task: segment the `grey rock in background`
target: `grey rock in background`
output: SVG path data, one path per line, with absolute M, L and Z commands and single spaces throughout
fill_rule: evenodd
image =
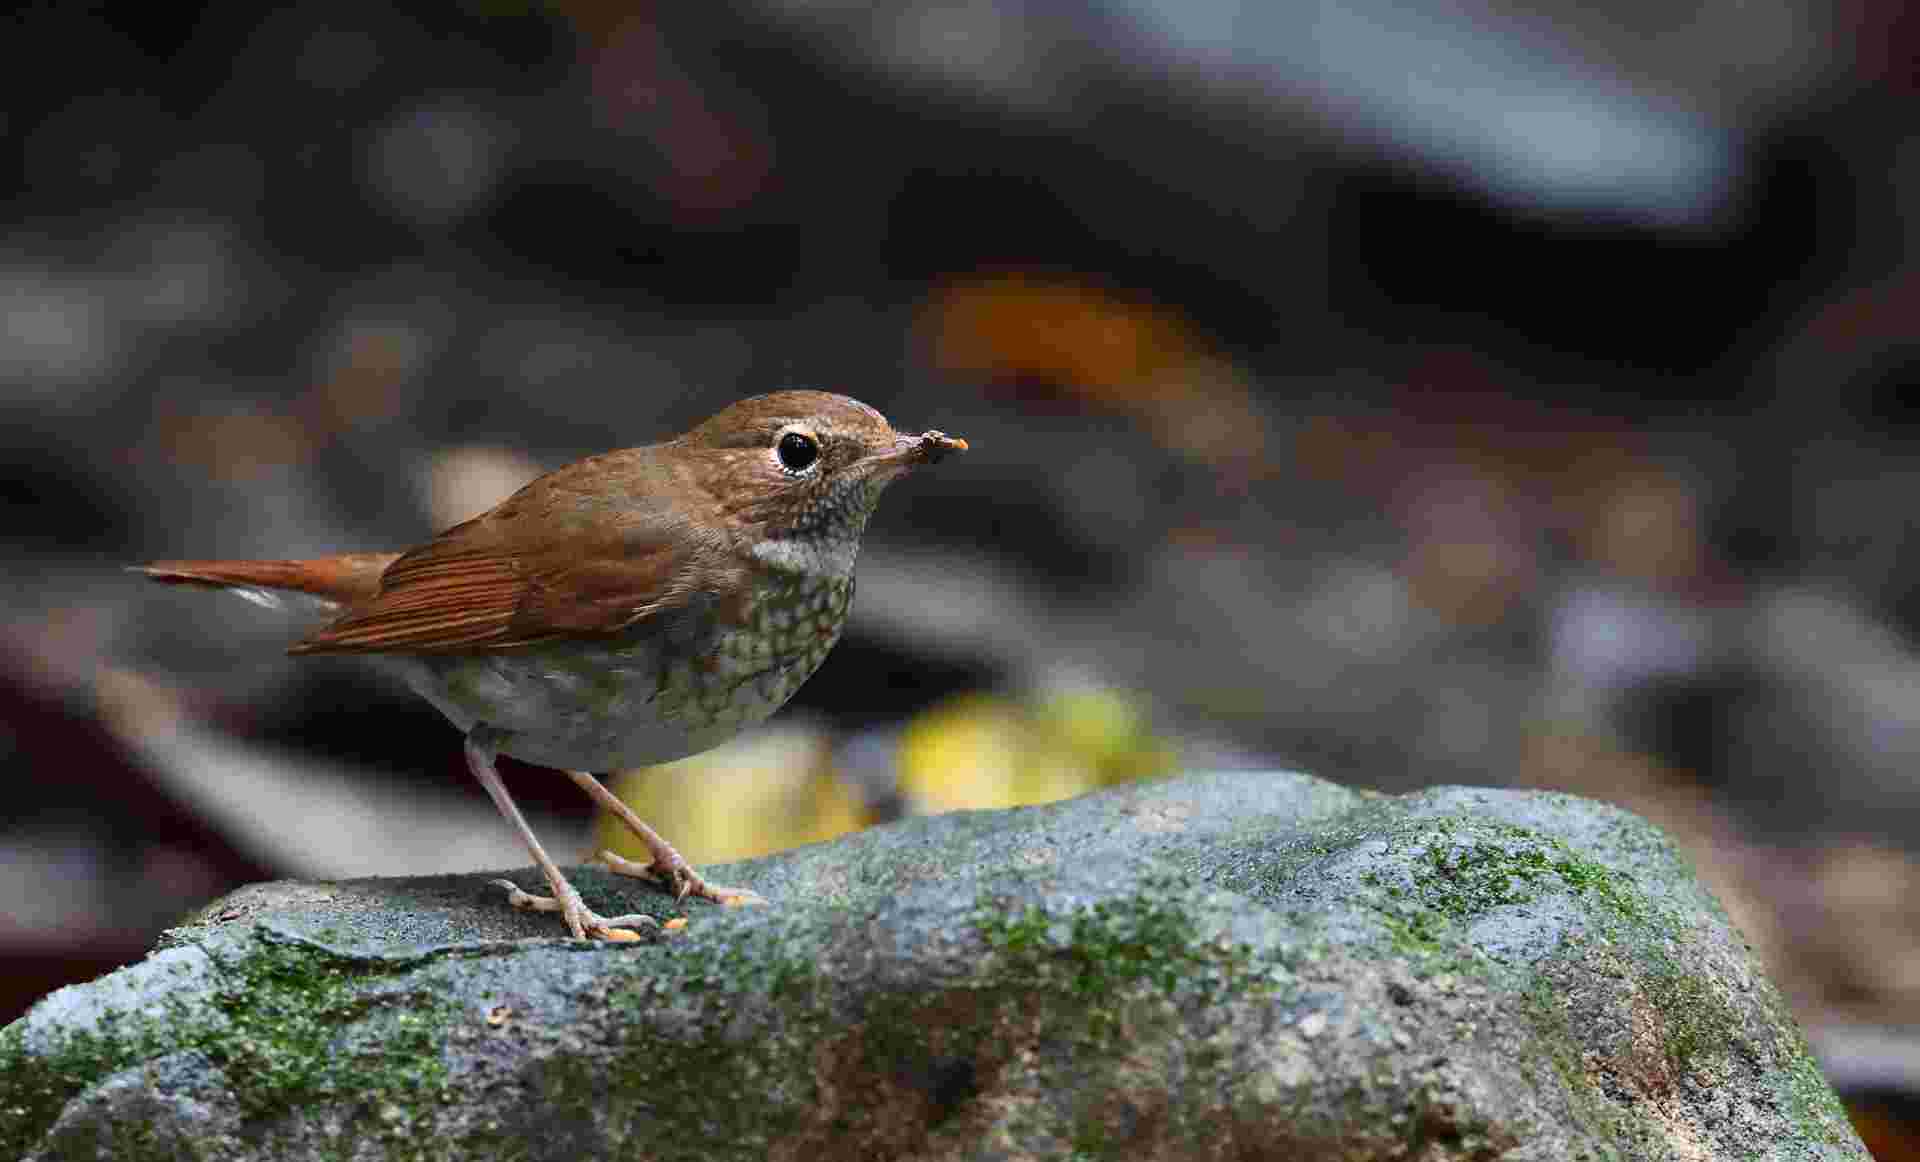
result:
M 1016 1158 L 1805 1159 L 1866 1157 L 1786 1007 L 1719 906 L 1659 832 L 1630 814 L 1566 795 L 1449 788 L 1390 798 L 1281 772 L 1186 776 L 1032 809 L 926 817 L 719 871 L 778 902 L 767 909 L 691 909 L 684 930 L 631 946 L 558 941 L 551 918 L 510 911 L 482 875 L 257 886 L 214 904 L 141 965 L 54 994 L 0 1035 L 0 1152 L 42 1160 L 113 1158 Z M 674 911 L 661 895 L 591 871 L 576 881 L 596 909 Z

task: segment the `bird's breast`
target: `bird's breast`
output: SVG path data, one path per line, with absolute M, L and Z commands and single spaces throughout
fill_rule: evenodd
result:
M 836 644 L 852 601 L 852 577 L 819 577 L 770 569 L 758 572 L 747 590 L 728 599 L 705 601 L 603 640 L 571 640 L 494 653 L 419 656 L 406 661 L 409 681 L 463 731 L 482 721 L 509 733 L 504 752 L 546 766 L 599 771 L 663 762 L 706 750 L 772 714 L 796 692 Z

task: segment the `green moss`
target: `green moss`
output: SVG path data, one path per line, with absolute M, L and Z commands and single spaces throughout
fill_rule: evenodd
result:
M 1793 1013 L 1775 986 L 1760 980 L 1761 1002 L 1776 1032 L 1773 1047 L 1773 1066 L 1767 1076 L 1790 1116 L 1808 1140 L 1842 1144 L 1854 1139 L 1855 1131 L 1837 1093 L 1821 1071 Z
M 1736 1056 L 1771 1056 L 1776 1063 L 1765 1074 L 1808 1141 L 1847 1142 L 1853 1133 L 1837 1096 L 1821 1074 L 1787 1008 L 1763 981 L 1771 1021 L 1757 1024 L 1698 969 L 1691 970 L 1659 942 L 1660 931 L 1648 929 L 1634 944 L 1614 945 L 1607 955 L 1623 952 L 1638 958 L 1642 966 L 1638 973 L 1661 1027 L 1660 1050 L 1672 1075 L 1717 1074 Z M 1574 1117 L 1600 1141 L 1652 1143 L 1656 1133 L 1599 1090 L 1586 1072 L 1578 1047 L 1580 1036 L 1572 1027 L 1553 979 L 1535 972 L 1523 994 L 1523 1008 L 1570 1100 Z M 1770 1054 L 1761 1047 L 1741 1044 L 1756 1035 L 1776 1039 Z M 1568 966 L 1579 965 L 1584 957 L 1571 946 L 1557 959 Z
M 71 1097 L 86 1086 L 143 1058 L 136 1045 L 116 1033 L 113 1013 L 103 1020 L 101 1031 L 74 1030 L 44 1052 L 32 1053 L 27 1049 L 23 1023 L 17 1022 L 0 1033 L 0 1157 L 21 1157 L 42 1136 Z
M 1118 1006 L 1143 990 L 1170 999 L 1193 997 L 1205 1002 L 1272 989 L 1277 965 L 1261 963 L 1248 946 L 1204 938 L 1189 904 L 1166 885 L 1147 884 L 1140 895 L 1056 912 L 1035 906 L 1012 910 L 1004 900 L 981 898 L 974 912 L 974 928 L 997 958 L 992 969 L 999 981 L 1066 995 L 1081 1001 L 1097 1033 L 1113 1032 Z
M 1276 847 L 1265 842 L 1275 826 L 1271 818 L 1251 818 L 1244 823 L 1248 837 L 1257 845 L 1258 857 L 1248 862 L 1254 870 L 1240 872 L 1232 859 L 1223 859 L 1223 873 L 1214 881 L 1231 890 L 1251 890 L 1262 893 L 1285 893 L 1296 880 L 1314 864 L 1344 852 L 1376 835 L 1395 811 L 1391 803 L 1365 802 L 1315 826 L 1310 831 Z
M 1630 876 L 1573 852 L 1563 841 L 1521 826 L 1460 817 L 1419 820 L 1392 833 L 1390 851 L 1404 851 L 1404 874 L 1396 881 L 1373 869 L 1361 875 L 1361 883 L 1374 894 L 1368 905 L 1381 919 L 1390 947 L 1398 954 L 1424 962 L 1428 968 L 1464 968 L 1473 960 L 1464 927 L 1495 909 L 1528 904 L 1553 891 L 1594 899 L 1619 923 L 1636 924 L 1649 918 L 1650 907 Z
M 1792 1032 L 1781 1049 L 1784 1060 L 1772 1076 L 1775 1086 L 1785 1094 L 1787 1107 L 1793 1119 L 1808 1139 L 1843 1145 L 1854 1138 L 1855 1132 L 1837 1093 L 1819 1069 L 1808 1046 L 1796 1027 L 1790 1026 Z
M 1081 1122 L 1074 1128 L 1070 1145 L 1072 1149 L 1065 1162 L 1100 1162 L 1107 1159 L 1118 1157 L 1107 1126 L 1098 1120 L 1089 1119 Z
M 1186 953 L 1195 935 L 1191 920 L 1182 913 L 1145 907 L 1137 908 L 1104 902 L 1072 912 L 1065 918 L 1066 934 L 1056 945 L 1051 939 L 1053 925 L 1044 911 L 1036 907 L 1010 917 L 1004 927 L 982 930 L 1001 952 L 1024 954 L 1045 968 L 1046 975 L 1074 997 L 1101 1002 L 1132 982 L 1145 980 L 1170 994 L 1187 962 Z
M 1382 909 L 1381 920 L 1387 932 L 1389 946 L 1395 953 L 1422 963 L 1423 967 L 1435 970 L 1464 968 L 1472 958 L 1466 945 L 1453 943 L 1451 927 L 1440 913 L 1417 906 L 1398 911 Z
M 157 1015 L 107 1010 L 93 1029 L 67 1029 L 29 1050 L 23 1020 L 0 1034 L 0 1156 L 17 1156 L 38 1140 L 72 1097 L 112 1073 L 165 1054 L 190 1050 L 204 1054 L 224 1075 L 245 1118 L 260 1125 L 294 1108 L 324 1101 L 358 1105 L 368 1133 L 386 1140 L 391 1157 L 414 1157 L 411 1113 L 439 1098 L 448 1076 L 440 1046 L 452 1016 L 445 1004 L 424 992 L 376 993 L 365 986 L 392 968 L 327 953 L 314 946 L 262 939 L 237 958 L 223 961 L 209 952 L 214 984 L 203 1016 L 186 1000 L 171 998 Z M 350 1024 L 362 1035 L 347 1045 L 336 1031 Z
M 831 945 L 820 921 L 799 914 L 781 923 L 744 931 L 704 928 L 653 946 L 646 957 L 611 957 L 598 967 L 605 1014 L 599 1025 L 609 1039 L 611 1054 L 590 1064 L 564 1051 L 546 1059 L 527 1079 L 544 1111 L 542 1123 L 619 1129 L 648 1143 L 648 1157 L 662 1159 L 709 1157 L 709 1136 L 661 1136 L 658 1115 L 664 1109 L 703 1127 L 704 1134 L 748 1148 L 794 1128 L 806 1103 L 791 1101 L 780 1090 L 812 1076 L 811 1051 L 838 1030 L 830 1021 L 819 949 Z M 778 1005 L 777 1033 L 762 1029 L 750 1049 L 741 1045 L 735 1027 L 744 1007 Z M 759 1094 L 762 1101 L 742 1101 L 743 1094 Z
M 657 947 L 660 954 L 641 963 L 615 962 L 608 971 L 607 1002 L 616 1015 L 639 1018 L 676 994 L 695 998 L 707 994 L 792 999 L 814 990 L 820 982 L 819 948 L 831 946 L 830 925 L 795 914 L 776 924 L 761 925 L 748 933 L 702 927 Z
M 993 985 L 930 993 L 919 986 L 865 990 L 857 1021 L 837 1005 L 832 965 L 822 962 L 819 950 L 848 942 L 844 916 L 824 923 L 803 917 L 738 933 L 712 929 L 654 947 L 652 957 L 610 959 L 602 976 L 610 1053 L 589 1065 L 560 1053 L 529 1078 L 548 1125 L 575 1110 L 581 1125 L 647 1142 L 647 1155 L 662 1160 L 711 1158 L 714 1140 L 745 1154 L 818 1131 L 812 1120 L 824 1116 L 837 1143 L 887 1142 L 889 1114 L 903 1101 L 924 1100 L 941 1087 L 924 1081 L 944 1066 L 957 1065 L 966 1074 L 1001 1048 L 988 1042 L 997 1017 L 1018 1011 L 1029 999 L 1018 989 Z M 823 1069 L 843 1079 L 842 1104 L 823 1112 L 815 1078 Z M 662 1134 L 662 1110 L 671 1110 L 676 1121 L 701 1126 L 701 1135 Z M 934 1097 L 926 1125 L 936 1126 L 953 1111 Z M 746 1012 L 764 1004 L 778 1011 L 772 1022 Z M 754 1032 L 751 1044 L 741 1043 L 742 1020 Z M 945 1101 L 964 1101 L 965 1085 Z
M 1461 824 L 1442 818 L 1422 837 L 1425 843 L 1414 863 L 1413 881 L 1423 903 L 1455 919 L 1470 919 L 1496 907 L 1528 903 L 1556 882 L 1577 895 L 1591 895 L 1614 914 L 1625 919 L 1637 919 L 1642 908 L 1629 877 L 1570 851 L 1565 842 L 1513 824 Z M 1469 832 L 1465 840 L 1456 837 L 1456 830 Z
M 1046 949 L 1053 920 L 1045 910 L 1036 906 L 1017 912 L 997 912 L 991 902 L 982 900 L 976 914 L 976 926 L 988 945 L 1001 953 L 1018 955 Z
M 1742 1018 L 1701 975 L 1676 964 L 1664 956 L 1659 958 L 1648 980 L 1648 991 L 1663 1024 L 1662 1048 L 1672 1069 L 1683 1074 L 1691 1071 L 1708 1056 L 1725 1054 L 1743 1025 Z
M 1617 1114 L 1600 1098 L 1586 1074 L 1577 1046 L 1578 1042 L 1554 984 L 1543 974 L 1535 974 L 1522 992 L 1522 1009 L 1534 1027 L 1551 1067 L 1574 1104 L 1573 1113 L 1587 1131 L 1603 1128 L 1611 1131 L 1616 1128 Z
M 1580 1036 L 1573 1028 L 1554 982 L 1544 974 L 1533 974 L 1522 994 L 1522 1011 L 1532 1025 L 1550 1066 L 1569 1102 L 1568 1112 L 1585 1133 L 1594 1162 L 1620 1162 L 1622 1156 L 1616 1147 L 1630 1143 L 1648 1144 L 1648 1128 L 1637 1123 L 1596 1086 L 1587 1073 L 1580 1049 Z
M 548 1057 L 520 1076 L 529 1088 L 524 1100 L 540 1110 L 544 1155 L 566 1154 L 569 1143 L 552 1141 L 553 1127 L 579 1126 L 577 1152 L 584 1154 L 605 1137 L 646 1142 L 645 1157 L 662 1162 L 710 1158 L 715 1140 L 737 1148 L 763 1147 L 799 1126 L 798 1106 L 770 1091 L 786 1080 L 809 1076 L 805 1056 L 791 1053 L 785 1038 L 762 1040 L 747 1048 L 727 1038 L 720 1027 L 709 1026 L 693 1036 L 669 1036 L 641 1024 L 617 1033 L 618 1050 L 596 1062 L 563 1053 Z M 493 1157 L 494 1139 L 469 1136 L 459 1142 L 459 1157 Z M 700 1135 L 676 1136 L 661 1119 L 661 1111 L 671 1111 L 677 1123 L 702 1127 Z M 502 1144 L 525 1143 L 525 1130 L 510 1124 L 495 1131 Z M 781 1064 L 780 1078 L 769 1079 L 766 1067 L 771 1061 Z
M 265 1117 L 298 1106 L 363 1094 L 410 1107 L 435 1094 L 446 1081 L 446 1069 L 437 1044 L 451 1014 L 427 992 L 370 995 L 362 986 L 381 972 L 360 961 L 331 960 L 309 949 L 267 946 L 236 964 L 221 966 L 222 983 L 214 995 L 214 1006 L 229 1022 L 200 1047 L 238 1083 L 237 1095 L 246 1114 Z M 334 1030 L 354 1022 L 376 1030 L 375 1044 L 342 1053 Z

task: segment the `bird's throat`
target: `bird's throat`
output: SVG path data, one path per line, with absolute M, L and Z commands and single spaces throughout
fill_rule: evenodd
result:
M 859 548 L 858 533 L 851 537 L 824 537 L 816 535 L 762 538 L 752 545 L 751 554 L 758 563 L 778 571 L 820 581 L 840 581 L 851 577 Z

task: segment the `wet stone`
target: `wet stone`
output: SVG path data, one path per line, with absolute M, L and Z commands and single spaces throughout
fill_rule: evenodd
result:
M 574 881 L 596 910 L 688 917 L 682 931 L 633 945 L 557 940 L 551 918 L 505 908 L 487 873 L 256 887 L 211 905 L 142 963 L 51 996 L 0 1035 L 0 1157 L 40 1159 L 699 1159 L 822 1158 L 1866 1159 L 1790 1014 L 1721 910 L 1661 833 L 1626 812 L 1559 794 L 1446 788 L 1395 798 L 1359 794 L 1301 774 L 1193 774 L 1038 808 L 917 819 L 709 873 L 773 899 L 771 908 L 679 907 L 634 881 L 582 868 Z

